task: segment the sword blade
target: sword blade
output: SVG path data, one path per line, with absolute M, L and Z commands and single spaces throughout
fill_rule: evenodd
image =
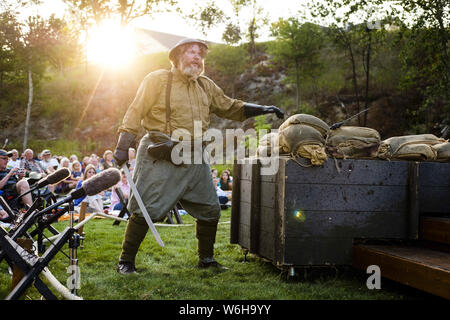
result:
M 152 221 L 140 196 L 132 178 L 126 163 L 122 165 L 122 166 L 134 196 L 141 210 L 148 225 L 156 240 L 161 247 L 164 247 L 164 244 Z

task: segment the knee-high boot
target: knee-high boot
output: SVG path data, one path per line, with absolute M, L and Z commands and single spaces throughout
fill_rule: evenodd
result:
M 122 244 L 122 250 L 119 261 L 122 262 L 128 262 L 134 264 L 137 253 L 140 245 L 144 239 L 147 232 L 149 228 L 146 222 L 144 217 L 140 217 L 132 214 L 128 221 L 124 237 Z
M 214 247 L 217 230 L 218 220 L 213 221 L 209 222 L 198 220 L 196 222 L 196 236 L 198 240 L 198 252 L 199 260 L 198 267 L 200 268 L 217 267 L 223 269 L 228 269 L 220 264 L 214 259 Z

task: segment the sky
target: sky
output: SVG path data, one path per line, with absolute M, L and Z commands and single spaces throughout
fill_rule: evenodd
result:
M 177 13 L 163 13 L 151 18 L 147 17 L 138 19 L 132 22 L 131 26 L 183 36 L 200 38 L 204 39 L 205 37 L 199 30 L 185 21 Z M 258 2 L 265 10 L 269 17 L 270 21 L 275 21 L 282 17 L 288 17 L 294 15 L 298 11 L 299 3 L 306 0 L 258 0 Z M 49 17 L 53 12 L 58 17 L 62 17 L 65 12 L 65 5 L 62 0 L 42 0 L 43 4 L 39 8 L 27 9 L 22 11 L 24 16 L 38 13 L 44 17 Z M 217 28 L 210 31 L 206 37 L 206 40 L 217 42 L 222 42 L 221 38 L 223 28 Z M 198 0 L 194 1 L 186 0 L 181 0 L 180 4 L 186 12 L 190 12 L 195 4 L 207 3 L 209 0 Z M 217 0 L 214 2 L 221 6 L 230 2 L 227 0 Z M 267 27 L 265 34 L 262 34 L 260 40 L 265 40 L 269 37 Z

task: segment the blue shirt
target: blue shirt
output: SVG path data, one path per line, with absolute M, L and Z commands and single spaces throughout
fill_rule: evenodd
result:
M 85 198 L 87 196 L 84 196 L 80 198 L 74 200 L 74 206 L 78 206 Z M 78 182 L 75 188 L 76 189 L 77 189 L 81 188 L 83 181 L 81 180 L 79 181 Z

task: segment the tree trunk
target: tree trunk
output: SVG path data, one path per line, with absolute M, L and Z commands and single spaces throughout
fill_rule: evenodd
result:
M 256 53 L 255 36 L 255 26 L 256 22 L 254 17 L 249 27 L 250 49 L 250 53 L 251 61 L 254 62 L 256 57 Z
M 29 126 L 30 117 L 32 101 L 33 101 L 33 87 L 32 72 L 31 65 L 30 63 L 28 70 L 29 93 L 27 108 L 26 118 L 25 125 L 25 129 L 23 147 L 24 151 L 27 147 L 28 138 Z
M 361 112 L 360 111 L 359 95 L 358 93 L 356 69 L 355 61 L 351 45 L 352 44 L 348 43 L 348 47 L 350 55 L 351 65 L 352 63 L 352 75 L 354 90 L 356 99 L 357 107 L 357 113 Z M 361 122 L 360 115 L 358 115 L 358 125 L 361 126 Z
M 369 107 L 369 96 L 368 98 L 369 90 L 369 84 L 370 68 L 370 64 L 371 44 L 371 30 L 367 29 L 369 40 L 367 51 L 366 60 L 366 78 L 365 99 L 365 105 L 364 109 L 370 108 Z M 368 111 L 364 112 L 363 126 L 367 126 L 367 119 Z
M 295 62 L 296 72 L 296 104 L 297 110 L 299 110 L 300 104 L 300 93 L 299 95 L 300 87 L 300 79 L 299 62 L 297 61 Z

